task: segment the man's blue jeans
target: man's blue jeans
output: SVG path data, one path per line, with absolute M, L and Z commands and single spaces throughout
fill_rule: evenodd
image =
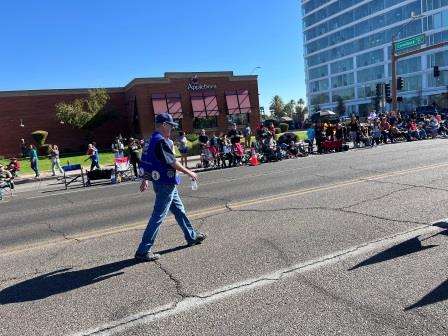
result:
M 178 224 L 181 228 L 184 234 L 187 243 L 194 241 L 196 238 L 196 233 L 186 215 L 184 207 L 179 195 L 176 185 L 173 184 L 153 183 L 153 188 L 156 194 L 153 212 L 150 218 L 147 226 L 143 234 L 142 240 L 137 251 L 142 254 L 151 250 L 161 225 L 169 210 L 173 213 Z

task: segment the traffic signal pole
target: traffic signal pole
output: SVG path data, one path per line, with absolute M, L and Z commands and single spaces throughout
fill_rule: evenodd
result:
M 397 111 L 397 83 L 396 64 L 398 60 L 403 58 L 422 53 L 427 51 L 444 47 L 448 45 L 448 41 L 440 43 L 430 46 L 416 50 L 405 53 L 398 55 L 395 52 L 395 42 L 393 39 L 392 44 L 391 67 L 391 72 L 392 78 L 391 87 L 392 109 L 393 111 Z
M 392 71 L 391 78 L 392 76 L 391 85 L 391 91 L 392 107 L 392 111 L 397 111 L 397 96 L 396 69 L 397 55 L 396 57 L 394 42 L 392 44 L 391 66 L 391 73 Z

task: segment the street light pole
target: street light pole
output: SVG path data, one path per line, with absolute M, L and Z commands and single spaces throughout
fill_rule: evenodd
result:
M 392 107 L 392 111 L 397 111 L 397 77 L 396 73 L 397 71 L 396 66 L 397 60 L 397 56 L 395 52 L 395 41 L 398 36 L 403 30 L 406 27 L 415 20 L 424 17 L 424 15 L 415 15 L 412 11 L 411 15 L 410 20 L 402 25 L 397 33 L 392 36 L 391 49 L 391 78 L 392 76 L 391 83 L 391 89 Z
M 261 67 L 259 66 L 255 66 L 257 67 L 254 67 L 250 73 L 250 75 L 254 74 L 254 73 L 257 69 L 261 69 Z

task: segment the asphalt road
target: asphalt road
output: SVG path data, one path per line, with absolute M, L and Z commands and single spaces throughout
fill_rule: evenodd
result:
M 448 141 L 441 139 L 390 145 L 248 167 L 200 173 L 198 191 L 192 191 L 187 180 L 179 187 L 185 205 L 196 227 L 210 236 L 202 245 L 186 248 L 181 231 L 170 217 L 162 227 L 154 249 L 163 255 L 157 263 L 135 263 L 132 258 L 151 210 L 153 194 L 138 192 L 138 183 L 60 191 L 58 185 L 23 186 L 14 199 L 0 204 L 0 299 L 1 335 L 105 335 L 114 333 L 128 335 L 274 335 L 448 335 L 447 305 L 448 283 L 446 266 L 448 178 Z

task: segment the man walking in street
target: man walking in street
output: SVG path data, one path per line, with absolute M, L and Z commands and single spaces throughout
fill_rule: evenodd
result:
M 160 227 L 169 210 L 173 213 L 177 222 L 181 228 L 188 245 L 190 246 L 201 243 L 206 237 L 206 235 L 195 231 L 186 215 L 185 210 L 177 189 L 180 179 L 176 171 L 182 172 L 196 181 L 197 175 L 177 162 L 175 155 L 165 140 L 170 136 L 172 128 L 178 126 L 167 112 L 156 116 L 156 128 L 149 140 L 145 143 L 141 160 L 141 168 L 144 178 L 140 186 L 140 191 L 143 192 L 148 189 L 149 181 L 152 181 L 153 189 L 156 195 L 153 212 L 150 218 L 135 256 L 136 260 L 147 261 L 153 261 L 158 259 L 161 255 L 150 252 L 155 240 Z

